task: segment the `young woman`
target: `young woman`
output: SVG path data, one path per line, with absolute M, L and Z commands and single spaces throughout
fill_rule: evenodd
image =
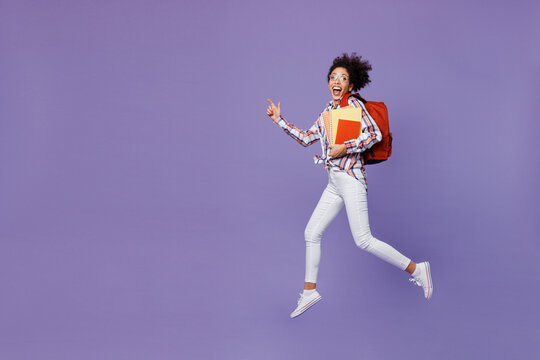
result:
M 432 296 L 433 288 L 429 262 L 415 263 L 392 247 L 372 236 L 369 225 L 367 199 L 367 186 L 362 153 L 381 140 L 382 135 L 377 125 L 365 108 L 362 102 L 351 96 L 347 105 L 363 109 L 362 129 L 358 138 L 352 139 L 342 144 L 329 144 L 322 113 L 312 127 L 306 131 L 296 128 L 281 115 L 280 102 L 276 105 L 268 99 L 270 104 L 267 109 L 267 115 L 291 137 L 305 147 L 321 140 L 322 156 L 316 156 L 316 163 L 323 163 L 329 175 L 329 181 L 305 229 L 306 259 L 304 292 L 300 294 L 296 309 L 289 316 L 293 318 L 301 314 L 322 298 L 316 289 L 317 277 L 321 253 L 321 239 L 323 232 L 345 204 L 346 210 L 351 231 L 357 246 L 411 274 L 410 281 L 423 288 L 426 300 Z M 368 73 L 371 69 L 370 63 L 354 53 L 335 58 L 327 76 L 328 85 L 332 100 L 328 103 L 322 112 L 339 108 L 341 98 L 347 93 L 361 89 L 370 82 Z

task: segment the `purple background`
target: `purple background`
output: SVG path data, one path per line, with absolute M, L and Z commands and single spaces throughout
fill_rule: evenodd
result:
M 540 6 L 537 1 L 341 1 L 273 1 L 0 1 L 0 359 L 30 359 L 382 359 L 529 358 L 540 350 L 537 340 L 540 293 L 538 277 L 538 150 L 532 139 L 539 132 L 540 52 L 538 45 Z M 416 261 L 430 260 L 435 284 L 434 297 L 426 303 L 419 288 L 409 285 L 406 274 L 355 247 L 343 211 L 325 233 L 319 287 L 324 301 L 296 320 L 288 319 L 302 286 L 304 271 L 303 229 L 326 183 L 325 171 L 311 162 L 320 145 L 302 149 L 265 116 L 266 97 L 281 102 L 284 116 L 299 127 L 308 128 L 330 97 L 325 76 L 334 56 L 355 50 L 373 63 L 372 82 L 362 94 L 387 103 L 395 140 L 393 157 L 387 163 L 367 168 L 372 232 Z

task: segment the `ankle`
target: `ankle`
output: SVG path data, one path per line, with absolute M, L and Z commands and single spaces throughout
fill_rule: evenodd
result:
M 416 270 L 417 268 L 416 263 L 415 263 L 412 261 L 411 260 L 405 271 L 412 275 Z
M 316 287 L 316 283 L 306 282 L 305 281 L 304 290 L 314 290 Z

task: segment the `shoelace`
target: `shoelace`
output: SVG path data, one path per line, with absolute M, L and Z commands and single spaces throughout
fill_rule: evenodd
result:
M 416 279 L 412 277 L 410 277 L 409 280 L 410 281 L 417 285 L 418 286 L 423 286 L 420 281 L 419 281 Z
M 299 293 L 300 297 L 297 302 L 297 305 L 299 305 L 302 300 L 303 296 L 303 294 L 301 293 Z

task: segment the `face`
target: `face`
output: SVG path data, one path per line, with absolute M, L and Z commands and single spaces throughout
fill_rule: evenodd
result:
M 336 67 L 330 75 L 329 85 L 329 89 L 332 96 L 333 101 L 337 104 L 344 95 L 352 90 L 353 86 L 350 82 L 349 75 L 346 69 L 342 67 Z

